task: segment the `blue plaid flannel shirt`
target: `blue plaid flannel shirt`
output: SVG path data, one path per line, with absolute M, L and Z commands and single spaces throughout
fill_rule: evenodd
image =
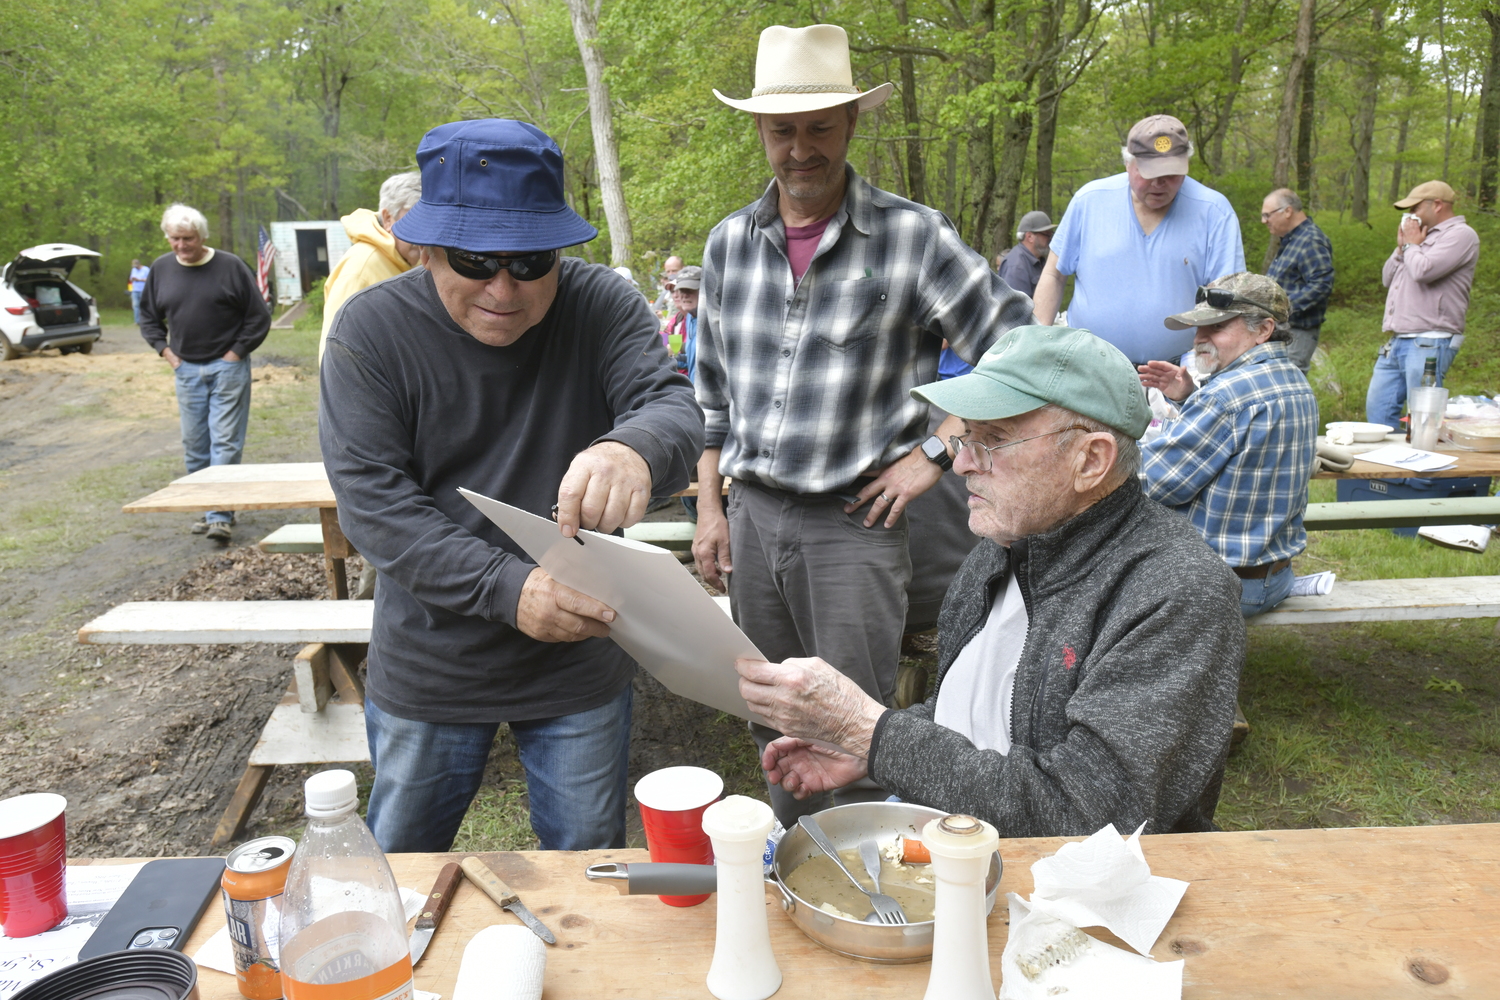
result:
M 1254 567 L 1290 558 L 1307 548 L 1303 522 L 1316 446 L 1319 406 L 1303 374 L 1287 359 L 1284 343 L 1271 342 L 1252 348 L 1214 376 L 1184 402 L 1180 419 L 1167 422 L 1162 434 L 1142 447 L 1146 495 L 1188 517 L 1213 549 L 1232 567 Z
M 1306 219 L 1282 239 L 1277 253 L 1266 274 L 1280 284 L 1290 300 L 1291 311 L 1289 326 L 1305 329 L 1316 329 L 1322 325 L 1334 281 L 1335 272 L 1330 240 L 1311 219 Z

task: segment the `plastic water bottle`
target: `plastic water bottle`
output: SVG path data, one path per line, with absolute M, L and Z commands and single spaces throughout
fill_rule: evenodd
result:
M 399 890 L 386 858 L 358 813 L 355 776 L 347 770 L 329 770 L 314 775 L 305 782 L 307 827 L 288 872 L 280 922 L 283 995 L 287 1000 L 412 1000 L 413 975 Z

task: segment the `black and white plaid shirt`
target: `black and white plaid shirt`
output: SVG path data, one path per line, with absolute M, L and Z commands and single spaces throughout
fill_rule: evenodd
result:
M 1031 300 L 1007 286 L 941 213 L 873 187 L 847 167 L 847 192 L 800 283 L 794 283 L 774 179 L 761 199 L 721 221 L 707 239 L 698 332 L 696 392 L 706 417 L 706 447 L 722 447 L 721 472 L 732 477 L 798 493 L 832 493 L 910 453 L 926 436 L 928 405 L 909 396 L 910 388 L 936 380 L 942 339 L 966 361 L 975 362 L 1004 331 L 1033 322 Z

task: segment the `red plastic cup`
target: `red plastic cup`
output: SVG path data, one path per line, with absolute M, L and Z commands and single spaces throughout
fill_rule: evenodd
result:
M 65 871 L 66 845 L 64 812 L 68 801 L 63 796 L 51 793 L 31 793 L 0 800 L 0 923 L 7 937 L 16 938 L 31 936 L 52 928 L 66 917 Z
M 635 797 L 639 805 L 651 860 L 660 863 L 713 864 L 714 858 L 711 841 L 702 828 L 702 816 L 706 808 L 719 799 L 723 791 L 723 779 L 708 769 L 689 766 L 677 766 L 657 770 L 642 777 L 635 786 Z M 684 907 L 697 905 L 708 899 L 710 894 L 684 896 L 658 896 L 667 905 Z

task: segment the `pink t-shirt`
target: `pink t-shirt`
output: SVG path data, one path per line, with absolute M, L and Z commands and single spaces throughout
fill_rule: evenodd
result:
M 800 227 L 785 227 L 788 257 L 794 277 L 794 282 L 799 283 L 809 266 L 828 224 L 832 216 L 808 226 Z

